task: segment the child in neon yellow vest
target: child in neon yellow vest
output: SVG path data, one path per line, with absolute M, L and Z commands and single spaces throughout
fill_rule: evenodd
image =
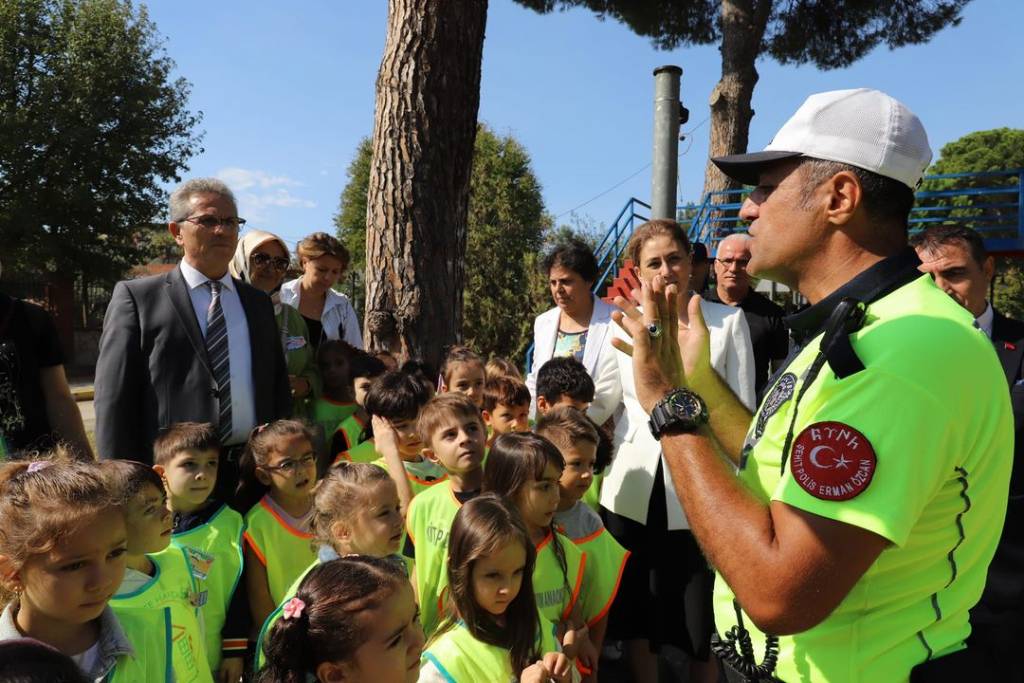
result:
M 546 362 L 537 372 L 536 383 L 536 405 L 538 419 L 550 410 L 560 407 L 572 407 L 586 414 L 595 398 L 595 385 L 584 365 L 573 357 L 555 357 Z M 588 489 L 582 494 L 581 500 L 595 512 L 599 510 L 600 491 L 605 469 L 611 462 L 611 440 L 597 424 L 601 444 Z
M 242 536 L 244 526 L 243 517 L 226 504 L 211 497 L 217 479 L 220 445 L 216 429 L 209 423 L 184 422 L 173 425 L 160 433 L 154 443 L 154 469 L 162 478 L 172 516 L 172 545 L 182 549 L 190 563 L 194 577 L 204 586 L 205 599 L 200 609 L 203 619 L 208 664 L 215 678 L 236 681 L 242 676 L 248 642 L 249 609 L 245 590 L 237 590 L 243 567 Z
M 587 556 L 587 591 L 582 595 L 583 611 L 587 614 L 590 639 L 597 651 L 601 650 L 607 627 L 607 616 L 618 590 L 620 580 L 629 554 L 605 528 L 599 516 L 581 499 L 587 491 L 592 490 L 594 472 L 601 441 L 599 430 L 585 414 L 573 407 L 560 406 L 549 409 L 540 416 L 536 428 L 537 434 L 550 440 L 560 451 L 566 464 L 559 481 L 560 499 L 554 522 L 559 531 L 567 536 Z
M 406 518 L 406 538 L 403 554 L 415 560 L 413 582 L 416 587 L 424 629 L 429 637 L 439 622 L 439 601 L 447 582 L 445 563 L 449 530 L 456 513 L 463 503 L 478 494 L 483 477 L 482 462 L 484 454 L 485 429 L 478 410 L 468 397 L 456 392 L 436 395 L 421 411 L 418 422 L 419 431 L 425 445 L 424 454 L 445 469 L 449 479 L 412 498 Z
M 5 589 L 16 596 L 0 613 L 0 642 L 28 637 L 50 645 L 73 659 L 86 679 L 128 683 L 136 681 L 172 682 L 170 639 L 172 631 L 164 610 L 133 610 L 119 616 L 108 604 L 109 591 L 122 582 L 126 557 L 126 528 L 124 512 L 100 464 L 72 461 L 59 452 L 39 460 L 7 462 L 0 465 L 0 519 L 4 519 L 4 529 L 17 530 L 16 535 L 0 530 L 0 581 Z
M 281 616 L 267 633 L 266 643 L 267 660 L 258 680 L 281 681 L 352 681 L 372 683 L 417 683 L 423 640 L 412 589 L 399 562 L 356 554 L 315 565 L 299 584 L 295 595 L 283 606 Z
M 370 462 L 386 468 L 385 450 L 392 447 L 397 449 L 414 495 L 445 478 L 444 468 L 423 456 L 423 443 L 417 429 L 417 419 L 424 405 L 431 399 L 432 389 L 418 378 L 403 372 L 396 371 L 383 374 L 373 383 L 365 398 L 365 409 L 372 419 L 373 434 L 375 438 L 374 457 Z M 399 482 L 399 493 L 403 503 L 403 508 L 407 508 L 409 500 Z M 357 454 L 366 443 L 349 452 L 353 461 L 357 461 Z M 386 438 L 382 443 L 380 437 Z
M 558 626 L 563 648 L 571 659 L 579 658 L 581 670 L 588 672 L 596 668 L 598 654 L 589 638 L 587 620 L 580 597 L 586 590 L 586 557 L 570 540 L 555 530 L 552 522 L 560 500 L 558 482 L 564 468 L 564 461 L 558 449 L 547 439 L 531 433 L 504 434 L 496 440 L 489 454 L 484 479 L 483 490 L 506 497 L 518 510 L 536 548 L 537 558 L 533 579 L 534 594 L 541 613 Z
M 370 418 L 365 409 L 366 397 L 374 380 L 384 374 L 387 370 L 386 365 L 377 357 L 365 352 L 359 352 L 351 359 L 350 372 L 353 399 L 360 409 L 342 421 L 339 429 L 345 436 L 350 448 L 348 453 L 343 453 L 338 457 L 355 462 L 368 462 L 374 458 L 373 439 L 363 440 L 363 434 L 369 430 Z
M 262 490 L 266 492 L 245 516 L 246 529 L 243 535 L 245 559 L 244 576 L 253 623 L 261 625 L 283 598 L 288 588 L 315 558 L 309 524 L 312 511 L 313 490 L 316 482 L 316 460 L 313 434 L 303 422 L 295 420 L 280 420 L 254 429 L 241 462 L 241 490 Z
M 264 663 L 263 643 L 265 635 L 281 615 L 283 606 L 295 596 L 299 584 L 312 567 L 342 556 L 365 555 L 384 558 L 389 557 L 398 564 L 405 566 L 403 559 L 398 553 L 402 541 L 403 523 L 398 494 L 394 481 L 383 469 L 364 463 L 343 463 L 333 466 L 317 485 L 314 498 L 311 528 L 318 551 L 317 558 L 292 585 L 283 599 L 262 626 L 256 650 L 257 669 Z
M 320 344 L 317 353 L 317 363 L 323 384 L 322 395 L 313 403 L 313 421 L 320 428 L 332 459 L 340 457 L 359 442 L 360 431 L 352 434 L 342 428 L 344 422 L 358 413 L 362 412 L 361 406 L 354 401 L 351 374 L 351 369 L 355 355 L 365 353 L 342 340 L 326 340 Z
M 207 659 L 203 627 L 199 610 L 206 598 L 205 588 L 195 577 L 185 552 L 180 548 L 170 545 L 172 524 L 162 480 L 151 467 L 134 461 L 114 460 L 101 463 L 113 492 L 123 501 L 127 533 L 125 574 L 111 601 L 111 606 L 144 609 L 169 608 L 174 631 L 173 664 L 176 681 L 196 683 L 212 683 L 213 679 Z
M 444 620 L 426 646 L 419 681 L 423 683 L 528 680 L 540 673 L 546 681 L 553 676 L 563 681 L 572 672 L 569 660 L 559 649 L 552 624 L 538 612 L 532 589 L 535 556 L 533 545 L 518 513 L 508 502 L 493 494 L 485 494 L 467 502 L 458 512 L 451 528 L 447 572 L 449 581 Z

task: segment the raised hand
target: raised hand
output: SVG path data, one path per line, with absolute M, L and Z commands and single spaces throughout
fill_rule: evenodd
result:
M 612 314 L 613 319 L 631 339 L 633 344 L 617 338 L 612 341 L 614 347 L 632 357 L 637 397 L 643 408 L 648 412 L 673 388 L 685 385 L 685 374 L 677 335 L 671 332 L 679 328 L 676 299 L 678 290 L 674 284 L 666 286 L 662 276 L 656 276 L 652 282 L 641 281 L 641 289 L 631 294 L 642 303 L 643 310 L 639 310 L 633 303 L 620 296 L 613 301 L 621 310 Z

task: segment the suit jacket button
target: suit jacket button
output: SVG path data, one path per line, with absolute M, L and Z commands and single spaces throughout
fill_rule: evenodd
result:
M 219 398 L 219 391 L 216 389 L 211 389 L 210 392 L 211 397 L 215 398 Z

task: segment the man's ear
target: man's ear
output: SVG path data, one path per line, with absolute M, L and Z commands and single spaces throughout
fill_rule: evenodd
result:
M 537 409 L 538 414 L 542 414 L 547 412 L 551 408 L 550 404 L 544 396 L 538 395 L 536 399 Z
M 179 223 L 173 221 L 168 223 L 168 232 L 173 236 L 175 241 L 179 246 L 183 246 L 183 237 L 181 234 L 181 227 Z
M 849 222 L 858 207 L 862 207 L 863 201 L 863 190 L 858 179 L 852 172 L 842 171 L 833 176 L 827 183 L 827 187 L 830 194 L 827 212 L 830 222 L 836 225 L 843 225 Z
M 994 257 L 990 256 L 987 256 L 982 265 L 983 273 L 988 283 L 992 282 L 995 272 L 995 266 Z

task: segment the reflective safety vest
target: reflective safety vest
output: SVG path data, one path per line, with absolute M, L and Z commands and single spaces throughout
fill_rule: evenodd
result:
M 616 597 L 625 565 L 630 553 L 621 546 L 584 502 L 580 501 L 568 511 L 556 514 L 555 522 L 560 532 L 570 539 L 586 556 L 586 574 L 581 599 L 582 614 L 588 626 L 593 626 L 607 615 Z M 568 527 L 562 527 L 563 520 L 570 523 Z
M 207 659 L 205 643 L 198 608 L 201 595 L 186 556 L 182 549 L 172 545 L 162 552 L 147 556 L 154 565 L 154 574 L 148 582 L 134 591 L 114 596 L 110 602 L 111 608 L 131 608 L 140 609 L 169 608 L 173 638 L 173 666 L 176 683 L 212 683 L 213 680 Z
M 475 639 L 466 626 L 460 621 L 437 638 L 422 655 L 422 659 L 433 664 L 449 683 L 503 683 L 518 680 L 513 673 L 508 649 L 485 643 Z M 555 639 L 555 626 L 541 615 L 540 624 L 538 658 L 549 652 L 561 651 Z
M 563 550 L 566 563 L 566 572 L 564 572 L 554 549 L 555 535 L 550 532 L 536 547 L 536 562 L 533 575 L 533 587 L 536 601 L 541 614 L 549 621 L 556 624 L 568 618 L 576 608 L 584 580 L 586 564 L 586 556 L 565 536 L 558 534 L 558 542 Z
M 450 530 L 456 515 L 461 506 L 451 489 L 450 481 L 440 486 L 433 486 L 413 498 L 407 515 L 406 530 L 415 547 L 415 567 L 417 590 L 420 606 L 420 619 L 428 638 L 439 625 L 443 592 L 447 585 L 447 547 Z
M 433 486 L 447 480 L 448 476 L 443 468 L 425 459 L 419 462 L 404 462 L 405 472 L 414 496 L 418 495 Z M 381 457 L 370 463 L 386 470 L 388 469 L 385 458 Z
M 246 529 L 243 535 L 245 541 L 266 569 L 270 594 L 274 603 L 279 604 L 283 599 L 288 589 L 298 576 L 313 563 L 316 558 L 312 545 L 312 535 L 291 526 L 274 511 L 265 497 L 246 514 Z
M 244 526 L 242 516 L 225 504 L 205 523 L 183 532 L 173 534 L 172 542 L 183 549 L 191 567 L 193 577 L 206 593 L 204 602 L 200 608 L 205 629 L 205 642 L 210 671 L 218 672 L 222 658 L 222 631 L 229 605 L 240 580 L 243 566 L 242 537 Z
M 346 452 L 358 443 L 359 432 L 356 432 L 354 439 L 343 427 L 344 423 L 359 410 L 359 405 L 353 402 L 339 403 L 325 397 L 321 397 L 315 401 L 313 408 L 313 421 L 322 428 L 325 441 L 329 447 L 340 430 L 342 438 L 336 451 L 330 454 L 336 457 Z
M 147 683 L 176 683 L 173 665 L 173 627 L 170 606 L 158 610 L 117 605 L 112 601 L 111 608 L 134 651 L 133 656 L 119 656 L 114 667 L 103 679 L 104 683 L 137 683 L 143 681 Z

